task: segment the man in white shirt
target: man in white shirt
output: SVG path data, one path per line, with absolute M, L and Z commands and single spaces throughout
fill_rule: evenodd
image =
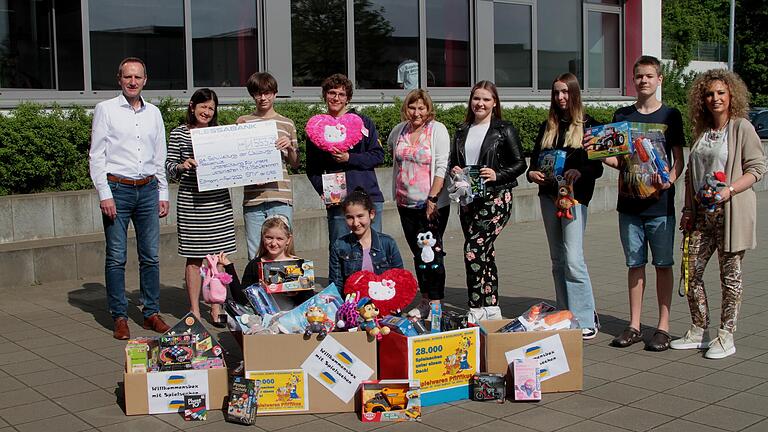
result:
M 142 60 L 130 57 L 122 61 L 118 70 L 118 81 L 123 92 L 115 98 L 97 104 L 94 110 L 91 145 L 89 156 L 90 174 L 99 196 L 106 241 L 105 278 L 109 309 L 115 323 L 113 336 L 117 339 L 130 339 L 130 334 L 127 321 L 127 302 L 125 294 L 125 267 L 127 251 L 127 228 L 131 221 L 135 230 L 139 258 L 141 298 L 143 302 L 144 328 L 162 333 L 170 329 L 159 315 L 160 280 L 159 275 L 159 219 L 168 215 L 169 198 L 164 166 L 166 155 L 166 142 L 164 124 L 158 108 L 144 100 L 140 94 L 147 81 L 146 68 Z

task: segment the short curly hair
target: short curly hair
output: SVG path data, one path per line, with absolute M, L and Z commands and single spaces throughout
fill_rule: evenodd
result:
M 339 73 L 332 75 L 328 77 L 322 82 L 321 86 L 322 92 L 322 96 L 324 100 L 328 91 L 338 88 L 343 87 L 345 90 L 347 97 L 347 102 L 351 101 L 353 93 L 353 84 L 346 75 Z
M 749 107 L 749 102 L 750 96 L 746 85 L 740 77 L 733 72 L 723 69 L 712 69 L 697 76 L 692 85 L 689 94 L 689 113 L 694 129 L 694 135 L 698 136 L 706 130 L 714 126 L 714 121 L 712 115 L 706 106 L 706 94 L 713 81 L 722 81 L 728 88 L 730 95 L 729 116 L 746 118 Z

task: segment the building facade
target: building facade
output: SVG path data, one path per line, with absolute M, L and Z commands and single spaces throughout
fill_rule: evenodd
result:
M 144 59 L 149 69 L 145 96 L 186 99 L 197 87 L 214 87 L 224 104 L 248 98 L 244 85 L 250 73 L 267 69 L 278 79 L 281 97 L 296 100 L 319 101 L 319 86 L 324 77 L 337 72 L 346 73 L 355 84 L 355 102 L 388 102 L 413 87 L 427 88 L 437 101 L 464 101 L 469 88 L 479 79 L 495 80 L 505 101 L 546 101 L 553 77 L 568 70 L 578 76 L 588 100 L 619 99 L 629 94 L 632 63 L 639 54 L 661 55 L 661 0 L 215 0 L 0 0 L 0 106 L 7 108 L 26 100 L 48 103 L 92 105 L 115 94 L 117 66 L 123 57 L 134 56 Z

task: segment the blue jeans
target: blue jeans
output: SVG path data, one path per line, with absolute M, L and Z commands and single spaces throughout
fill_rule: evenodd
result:
M 160 281 L 159 260 L 159 200 L 157 179 L 153 180 L 144 186 L 126 185 L 108 181 L 115 203 L 117 214 L 113 221 L 103 215 L 103 223 L 106 241 L 105 275 L 108 305 L 113 319 L 127 317 L 127 300 L 125 294 L 125 268 L 127 252 L 127 231 L 129 222 L 133 223 L 136 236 L 140 276 L 140 292 L 144 318 L 148 317 L 159 312 Z
M 556 294 L 557 308 L 570 310 L 578 320 L 581 328 L 595 328 L 595 304 L 591 282 L 583 254 L 583 237 L 586 226 L 588 210 L 586 206 L 579 204 L 571 208 L 573 219 L 560 218 L 556 216 L 556 209 L 553 198 L 546 196 L 540 196 L 541 210 L 548 242 L 552 264 L 552 271 Z
M 328 235 L 329 237 L 329 250 L 337 239 L 351 232 L 346 223 L 345 213 L 340 205 L 327 208 Z M 382 202 L 373 202 L 376 215 L 371 224 L 371 227 L 378 232 L 382 233 L 382 226 L 384 203 Z
M 247 206 L 243 207 L 243 213 L 246 233 L 249 261 L 255 258 L 260 244 L 262 227 L 266 219 L 272 216 L 281 215 L 287 218 L 290 226 L 292 228 L 292 206 L 288 204 L 278 201 L 272 201 L 263 203 L 253 206 Z
M 620 238 L 624 251 L 627 267 L 631 268 L 644 267 L 647 263 L 647 253 L 649 245 L 652 253 L 652 264 L 656 267 L 664 268 L 673 266 L 674 240 L 676 229 L 675 216 L 648 216 L 648 217 L 619 213 L 619 224 Z

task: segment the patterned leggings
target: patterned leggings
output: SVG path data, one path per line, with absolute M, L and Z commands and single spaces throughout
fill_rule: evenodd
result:
M 489 193 L 482 197 L 476 198 L 470 205 L 462 207 L 460 213 L 460 219 L 465 238 L 464 251 L 465 268 L 468 292 L 469 306 L 474 308 L 498 305 L 498 274 L 495 262 L 495 255 L 494 242 L 509 220 L 512 206 L 512 195 L 510 189 L 497 189 L 493 194 Z
M 693 323 L 700 328 L 707 328 L 710 322 L 707 298 L 703 278 L 706 266 L 713 253 L 717 249 L 719 262 L 722 293 L 721 328 L 730 332 L 736 329 L 737 318 L 742 297 L 742 272 L 741 267 L 744 251 L 732 252 L 724 252 L 724 218 L 722 206 L 713 212 L 701 211 L 697 213 L 695 217 L 694 230 L 691 234 L 689 248 L 690 287 L 687 297 Z

